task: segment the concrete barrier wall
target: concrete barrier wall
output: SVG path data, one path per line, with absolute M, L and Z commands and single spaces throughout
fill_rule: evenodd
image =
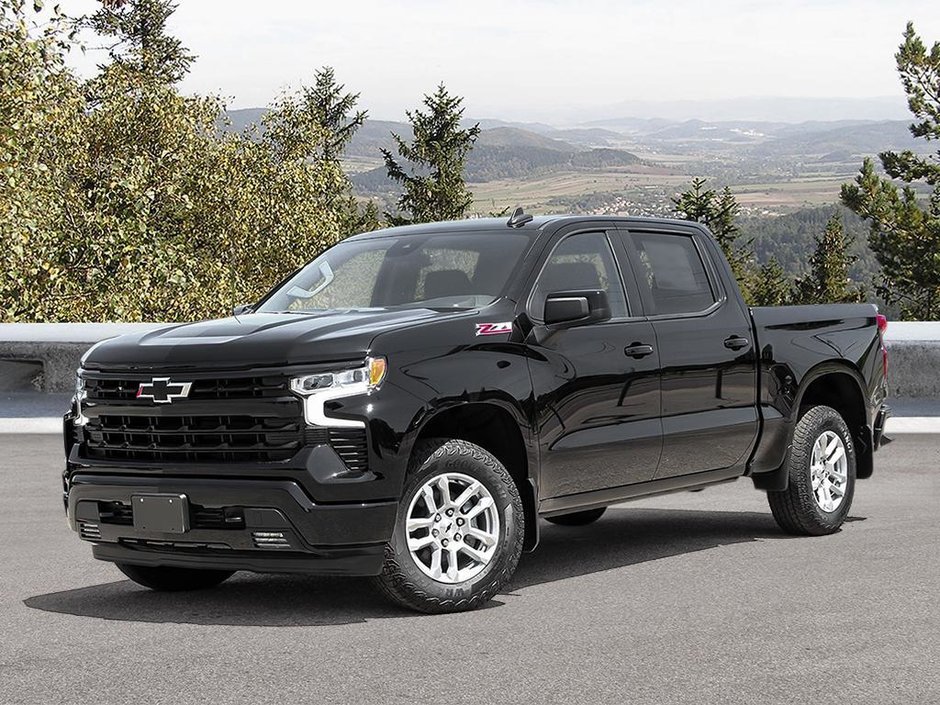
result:
M 31 385 L 47 392 L 67 392 L 73 388 L 75 371 L 84 352 L 97 341 L 123 334 L 151 330 L 165 324 L 138 323 L 67 323 L 63 324 L 0 324 L 0 390 L 8 390 L 13 386 Z M 940 398 L 940 322 L 894 322 L 889 324 L 887 339 L 889 351 L 889 384 L 891 397 Z

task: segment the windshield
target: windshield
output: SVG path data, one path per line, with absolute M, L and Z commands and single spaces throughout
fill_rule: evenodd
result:
M 266 299 L 257 310 L 261 312 L 302 312 L 336 309 L 407 307 L 446 308 L 472 308 L 489 304 L 501 295 L 511 274 L 518 268 L 531 240 L 529 235 L 521 233 L 476 233 L 387 236 L 345 241 L 328 250 L 307 265 Z

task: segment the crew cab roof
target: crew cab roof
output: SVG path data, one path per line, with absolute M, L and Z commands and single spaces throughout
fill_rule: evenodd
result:
M 465 232 L 502 234 L 513 230 L 525 232 L 540 231 L 550 224 L 559 227 L 570 224 L 586 224 L 596 223 L 600 226 L 606 226 L 615 223 L 630 227 L 656 224 L 660 225 L 667 224 L 687 226 L 696 224 L 686 220 L 633 216 L 579 215 L 539 215 L 519 227 L 510 227 L 505 218 L 476 218 L 391 227 L 355 235 L 349 240 L 383 237 L 417 235 L 446 232 Z

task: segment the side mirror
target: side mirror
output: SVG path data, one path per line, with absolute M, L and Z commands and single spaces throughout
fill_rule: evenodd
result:
M 559 327 L 569 327 L 606 321 L 612 317 L 606 292 L 601 290 L 581 290 L 577 291 L 553 292 L 548 295 L 545 302 L 543 319 L 546 326 Z
M 233 315 L 237 317 L 237 316 L 250 313 L 253 311 L 254 304 L 243 304 L 233 307 Z

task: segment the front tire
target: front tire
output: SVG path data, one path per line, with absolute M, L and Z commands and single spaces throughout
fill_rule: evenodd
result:
M 514 481 L 500 462 L 483 448 L 463 440 L 434 439 L 421 443 L 414 451 L 392 538 L 386 547 L 386 559 L 381 573 L 375 580 L 380 590 L 394 602 L 414 610 L 430 613 L 458 612 L 479 608 L 495 596 L 512 577 L 521 555 L 524 537 L 524 518 L 522 501 Z
M 827 535 L 839 530 L 850 510 L 856 481 L 856 462 L 855 447 L 848 426 L 837 411 L 827 406 L 815 406 L 804 414 L 795 427 L 791 447 L 787 457 L 788 486 L 786 490 L 767 492 L 772 513 L 779 526 L 788 533 L 798 535 Z
M 133 582 L 156 591 L 188 591 L 205 589 L 214 587 L 223 582 L 233 575 L 233 571 L 181 568 L 161 566 L 145 566 L 117 563 L 117 568 Z
M 548 522 L 558 525 L 571 527 L 584 526 L 593 523 L 602 517 L 606 510 L 606 506 L 598 508 L 549 517 L 545 517 Z

